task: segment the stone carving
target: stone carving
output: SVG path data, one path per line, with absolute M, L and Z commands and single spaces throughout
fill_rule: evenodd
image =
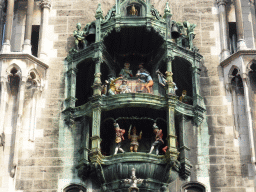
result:
M 124 139 L 123 134 L 124 136 L 125 130 L 120 128 L 118 123 L 114 123 L 114 124 L 116 135 L 115 144 L 116 142 L 115 153 L 113 154 L 117 154 L 118 150 L 120 150 L 123 154 L 124 152 L 124 151 L 121 147 L 121 143 Z
M 128 139 L 132 140 L 131 141 L 130 146 L 130 152 L 137 152 L 139 144 L 138 140 L 141 140 L 142 136 L 142 130 L 138 136 L 136 133 L 137 131 L 135 125 L 132 130 L 132 135 L 130 134 L 132 125 L 131 124 L 128 132 Z
M 155 122 L 153 125 L 153 131 L 155 135 L 155 140 L 151 147 L 150 152 L 148 153 L 152 153 L 155 147 L 156 149 L 156 153 L 158 156 L 159 152 L 159 148 L 163 143 L 164 145 L 163 136 L 162 129 L 159 129 L 157 125 L 156 124 Z
M 41 0 L 41 3 L 40 4 L 42 9 L 45 8 L 49 8 L 50 10 L 51 5 L 51 1 L 49 0 Z
M 5 144 L 5 136 L 4 131 L 0 136 L 0 146 L 3 146 L 4 148 Z
M 190 102 L 192 98 L 189 96 L 187 96 L 187 91 L 185 90 L 182 91 L 182 96 L 180 96 L 179 100 L 184 103 L 189 104 L 189 102 Z
M 183 24 L 184 26 L 187 30 L 187 37 L 189 41 L 189 48 L 192 49 L 194 48 L 193 44 L 193 40 L 195 37 L 194 29 L 196 26 L 196 24 L 191 24 L 187 21 L 184 21 Z
M 86 38 L 86 32 L 82 30 L 81 29 L 81 24 L 79 23 L 77 23 L 76 28 L 78 29 L 73 32 L 73 36 L 76 38 L 75 41 L 76 49 L 78 50 L 83 49 L 87 46 L 87 42 L 85 38 Z
M 141 184 L 144 180 L 145 179 L 137 179 L 137 176 L 136 178 L 135 173 L 136 169 L 134 168 L 132 168 L 132 177 L 131 175 L 130 179 L 124 179 L 124 183 L 126 184 L 130 184 L 132 185 L 128 188 L 128 192 L 137 192 L 139 191 L 139 187 L 138 189 L 137 184 Z
M 119 76 L 123 76 L 121 77 L 126 78 L 133 77 L 132 70 L 129 69 L 130 65 L 131 64 L 127 62 L 124 64 L 124 68 L 120 71 Z

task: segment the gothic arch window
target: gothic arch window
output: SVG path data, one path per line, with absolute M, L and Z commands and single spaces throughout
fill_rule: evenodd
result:
M 183 186 L 181 192 L 206 192 L 206 189 L 205 188 L 201 183 L 197 182 L 190 182 L 192 183 L 188 183 Z
M 76 80 L 76 106 L 80 106 L 84 104 L 89 101 L 89 99 L 93 94 L 93 90 L 91 86 L 93 85 L 94 77 L 95 66 L 92 60 L 88 60 L 82 62 L 77 65 Z
M 85 187 L 84 189 L 84 187 L 80 185 L 73 184 L 69 186 L 64 189 L 63 192 L 86 192 L 87 191 Z

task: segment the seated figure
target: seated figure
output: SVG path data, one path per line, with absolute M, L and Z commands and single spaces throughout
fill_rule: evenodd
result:
M 129 69 L 130 65 L 129 63 L 125 63 L 124 66 L 124 67 L 119 74 L 119 76 L 123 76 L 121 77 L 126 78 L 133 77 L 132 70 Z
M 130 93 L 131 92 L 131 88 L 130 90 L 127 83 L 127 80 L 125 79 L 123 79 L 122 83 L 119 87 L 120 92 L 121 94 L 124 93 Z

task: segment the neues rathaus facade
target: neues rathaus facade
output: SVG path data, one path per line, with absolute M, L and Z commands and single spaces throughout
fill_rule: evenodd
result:
M 256 0 L 0 0 L 0 192 L 256 192 L 256 187 L 256 59 Z

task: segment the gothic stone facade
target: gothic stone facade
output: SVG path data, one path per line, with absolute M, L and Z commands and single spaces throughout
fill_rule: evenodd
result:
M 81 23 L 82 27 L 95 20 L 95 14 L 99 2 L 104 16 L 117 3 L 113 0 L 58 0 L 26 1 L 2 0 L 0 5 L 1 25 L 1 32 L 0 77 L 0 132 L 1 136 L 0 153 L 0 192 L 10 191 L 29 192 L 46 191 L 44 192 L 81 191 L 94 192 L 104 190 L 95 177 L 82 178 L 78 173 L 77 167 L 81 155 L 80 151 L 83 135 L 81 126 L 76 122 L 67 128 L 63 119 L 64 102 L 67 97 L 66 93 L 67 85 L 67 57 L 71 48 L 75 47 L 73 32 L 76 28 L 76 23 Z M 193 190 L 212 192 L 255 192 L 255 101 L 253 73 L 256 56 L 255 47 L 256 40 L 255 7 L 255 0 L 168 0 L 172 15 L 172 19 L 176 21 L 187 21 L 196 24 L 194 44 L 198 49 L 203 58 L 200 64 L 200 93 L 203 97 L 206 109 L 203 122 L 198 126 L 193 125 L 188 134 L 189 144 L 189 159 L 192 165 L 190 177 L 184 179 L 179 177 L 167 186 L 165 190 L 175 192 L 183 191 L 188 186 L 187 190 Z M 164 16 L 166 0 L 151 0 L 151 4 Z

